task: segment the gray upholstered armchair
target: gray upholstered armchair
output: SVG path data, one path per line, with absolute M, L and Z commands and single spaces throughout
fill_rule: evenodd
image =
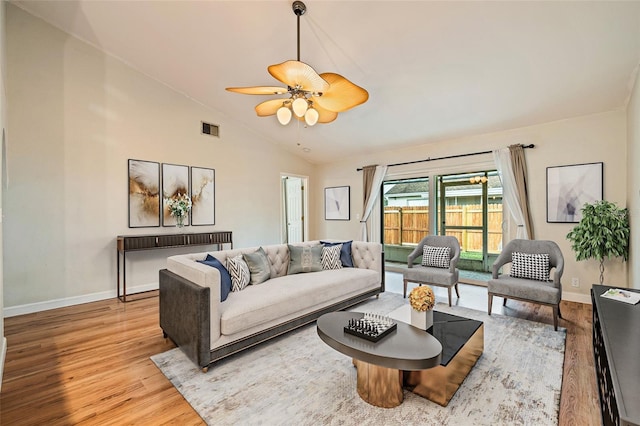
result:
M 403 296 L 406 297 L 408 282 L 414 282 L 420 285 L 425 284 L 444 287 L 448 287 L 448 296 L 449 306 L 452 306 L 452 294 L 451 289 L 455 286 L 456 294 L 459 299 L 458 278 L 460 273 L 456 267 L 460 254 L 460 247 L 458 241 L 455 237 L 449 236 L 430 235 L 423 238 L 412 252 L 408 256 L 408 268 L 403 273 L 403 279 L 404 289 Z M 424 246 L 437 247 L 449 247 L 449 260 L 439 267 L 433 266 L 423 266 L 422 262 Z M 413 262 L 418 260 L 416 266 Z M 442 267 L 448 264 L 447 267 Z
M 528 240 L 516 239 L 508 242 L 492 266 L 492 279 L 488 281 L 488 313 L 491 314 L 493 296 L 504 297 L 503 305 L 506 305 L 506 299 L 513 299 L 551 306 L 553 310 L 554 329 L 557 331 L 558 317 L 562 318 L 559 307 L 562 291 L 561 282 L 564 266 L 564 260 L 561 250 L 555 242 L 543 240 Z M 499 274 L 499 270 L 507 263 L 512 263 L 510 274 Z M 540 262 L 547 259 L 544 255 L 548 255 L 548 268 L 543 268 Z M 518 253 L 514 261 L 513 253 Z M 543 255 L 542 257 L 534 255 Z

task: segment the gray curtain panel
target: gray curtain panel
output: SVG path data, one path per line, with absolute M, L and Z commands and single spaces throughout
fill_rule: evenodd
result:
M 527 169 L 523 145 L 519 144 L 509 146 L 511 157 L 511 161 L 515 179 L 520 205 L 521 206 L 529 239 L 534 240 L 535 238 L 529 203 L 529 199 L 527 185 Z

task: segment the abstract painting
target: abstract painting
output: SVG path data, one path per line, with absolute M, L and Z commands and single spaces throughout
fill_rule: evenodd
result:
M 128 176 L 129 180 L 128 187 L 128 225 L 131 228 L 144 227 L 156 227 L 160 226 L 160 199 L 159 195 L 160 181 L 160 164 L 156 162 L 128 159 Z
M 325 188 L 325 220 L 350 220 L 350 186 L 343 186 L 339 187 L 331 187 Z
M 585 164 L 547 167 L 547 223 L 579 223 L 582 217 L 582 208 L 584 204 L 603 200 L 603 162 Z
M 166 198 L 176 198 L 179 194 L 183 195 L 185 194 L 189 195 L 189 167 L 187 166 L 162 163 L 162 181 L 163 209 L 162 222 L 163 226 L 176 226 L 176 219 L 171 215 L 166 204 Z M 186 216 L 184 224 L 189 226 L 189 215 Z
M 192 209 L 191 213 L 192 225 L 215 225 L 215 170 L 206 168 L 191 167 L 191 187 Z

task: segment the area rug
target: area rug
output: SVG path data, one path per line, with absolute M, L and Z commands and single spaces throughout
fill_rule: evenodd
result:
M 356 372 L 351 359 L 327 346 L 318 336 L 314 323 L 214 364 L 206 375 L 177 348 L 151 357 L 154 362 L 208 425 L 557 425 L 562 378 L 566 330 L 561 327 L 557 332 L 549 325 L 457 307 L 438 304 L 435 310 L 484 321 L 484 352 L 446 408 L 406 391 L 402 405 L 390 410 L 369 405 L 358 396 L 356 389 Z M 351 309 L 363 312 L 388 313 L 408 302 L 400 294 L 384 293 L 377 299 L 373 298 Z

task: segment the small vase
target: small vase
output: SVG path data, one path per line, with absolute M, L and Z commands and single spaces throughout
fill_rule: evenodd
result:
M 182 216 L 176 216 L 176 226 L 181 229 L 182 228 L 184 227 L 184 217 Z
M 411 325 L 415 327 L 423 330 L 427 330 L 433 326 L 433 310 L 431 309 L 423 312 L 415 310 L 416 309 L 411 308 Z

